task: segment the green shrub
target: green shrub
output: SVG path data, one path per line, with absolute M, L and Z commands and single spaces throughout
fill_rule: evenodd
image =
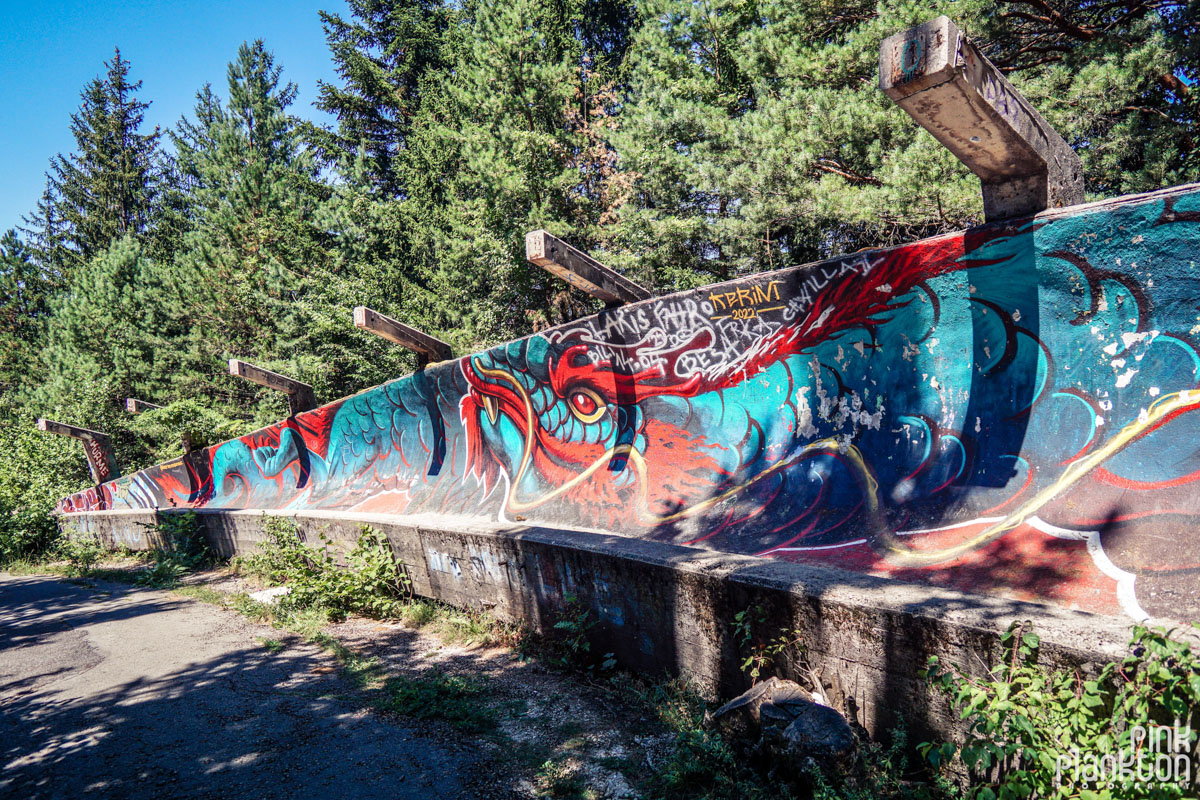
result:
M 537 654 L 550 663 L 563 669 L 585 671 L 593 674 L 610 672 L 618 665 L 614 653 L 596 654 L 592 652 L 591 638 L 598 622 L 589 609 L 576 597 L 568 595 L 563 606 L 549 632 L 543 639 L 524 638 L 520 643 L 528 655 Z
M 331 618 L 340 618 L 351 612 L 383 618 L 400 616 L 411 594 L 409 579 L 403 567 L 395 558 L 386 536 L 369 526 L 362 526 L 358 540 L 343 565 L 339 563 L 325 534 L 320 534 L 321 545 L 311 546 L 303 543 L 294 522 L 273 516 L 265 521 L 267 539 L 258 551 L 240 561 L 241 569 L 258 574 L 273 583 L 287 585 L 291 591 L 284 601 L 287 605 L 302 608 L 320 607 L 327 610 Z
M 1049 672 L 1037 663 L 1039 640 L 1030 623 L 1013 624 L 1002 638 L 1003 652 L 997 665 L 981 678 L 972 677 L 956 666 L 945 667 L 933 656 L 925 673 L 929 681 L 949 697 L 970 728 L 962 745 L 926 742 L 918 748 L 933 766 L 967 772 L 972 782 L 966 796 L 978 800 L 1014 800 L 1018 798 L 1080 798 L 1084 800 L 1115 800 L 1119 798 L 1196 798 L 1194 711 L 1200 704 L 1200 657 L 1190 644 L 1167 630 L 1135 627 L 1129 654 L 1121 663 L 1108 664 L 1092 677 L 1070 670 Z M 1137 760 L 1151 755 L 1136 733 L 1156 726 L 1171 726 L 1179 719 L 1191 736 L 1184 749 L 1192 764 L 1187 785 L 1120 775 L 1110 772 L 1088 775 L 1089 766 L 1107 758 Z
M 89 483 L 85 457 L 77 442 L 36 431 L 36 417 L 7 400 L 0 400 L 0 566 L 18 560 L 33 560 L 48 554 L 52 550 L 59 535 L 57 524 L 51 514 L 58 500 Z
M 53 554 L 67 562 L 65 573 L 70 576 L 87 576 L 106 551 L 97 536 L 92 533 L 72 529 L 63 533 L 57 541 Z
M 212 555 L 204 540 L 198 517 L 193 510 L 180 513 L 165 514 L 153 529 L 158 534 L 159 546 L 152 554 L 153 564 L 140 574 L 136 582 L 138 585 L 159 588 L 171 588 L 178 585 L 184 575 L 212 562 Z
M 681 678 L 667 682 L 652 684 L 640 690 L 639 699 L 674 736 L 674 746 L 669 756 L 657 768 L 649 783 L 649 797 L 664 800 L 679 798 L 745 800 L 785 798 L 790 795 L 765 785 L 757 774 L 739 758 L 717 730 L 705 728 L 703 722 L 707 704 L 695 689 Z

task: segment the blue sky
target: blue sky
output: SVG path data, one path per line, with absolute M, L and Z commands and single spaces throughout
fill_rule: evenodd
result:
M 44 175 L 51 155 L 72 151 L 75 143 L 69 132 L 69 115 L 79 108 L 79 94 L 86 82 L 99 74 L 117 46 L 132 65 L 132 77 L 143 81 L 140 97 L 153 103 L 146 113 L 147 131 L 158 125 L 166 129 L 193 108 L 195 92 L 207 81 L 224 96 L 226 67 L 243 41 L 262 37 L 284 70 L 283 79 L 297 83 L 300 93 L 293 112 L 314 119 L 329 119 L 314 108 L 318 79 L 335 80 L 318 13 L 319 8 L 347 15 L 345 0 L 302 0 L 261 2 L 220 0 L 134 1 L 0 0 L 4 23 L 0 28 L 0 232 L 20 224 L 21 216 L 32 210 L 44 188 Z

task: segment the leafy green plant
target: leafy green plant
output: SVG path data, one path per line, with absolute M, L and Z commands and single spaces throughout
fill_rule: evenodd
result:
M 267 538 L 259 551 L 239 561 L 239 569 L 257 574 L 274 583 L 286 584 L 291 590 L 281 604 L 292 607 L 325 609 L 331 619 L 339 619 L 351 612 L 382 618 L 393 618 L 401 614 L 412 596 L 411 583 L 403 566 L 396 559 L 386 536 L 374 528 L 362 526 L 357 542 L 346 558 L 345 564 L 340 563 L 325 532 L 319 534 L 320 545 L 304 544 L 296 525 L 290 520 L 274 517 L 266 520 L 265 527 Z
M 1185 753 L 1193 759 L 1196 734 L 1190 726 L 1200 700 L 1200 657 L 1189 642 L 1167 630 L 1135 626 L 1129 654 L 1121 663 L 1109 663 L 1092 676 L 1072 670 L 1047 671 L 1038 664 L 1039 639 L 1029 623 L 1013 623 L 1001 638 L 1002 657 L 984 676 L 974 677 L 955 666 L 945 666 L 932 656 L 924 673 L 933 686 L 949 697 L 969 727 L 962 744 L 924 742 L 918 749 L 934 767 L 964 770 L 972 780 L 966 796 L 979 800 L 1014 800 L 1024 798 L 1099 800 L 1195 797 L 1195 776 L 1190 769 L 1187 782 L 1149 780 L 1114 770 L 1101 773 L 1090 768 L 1112 758 L 1114 766 L 1124 760 L 1134 763 L 1153 754 L 1137 733 L 1183 720 L 1189 735 Z
M 137 585 L 159 588 L 170 588 L 176 586 L 184 575 L 211 562 L 212 556 L 203 538 L 199 519 L 193 510 L 164 515 L 154 527 L 160 545 L 152 554 L 153 564 L 141 573 L 136 580 Z
M 139 574 L 135 582 L 139 586 L 154 588 L 171 588 L 179 584 L 180 580 L 188 571 L 184 565 L 172 559 L 165 559 L 157 561 Z
M 201 563 L 212 556 L 204 539 L 199 518 L 194 510 L 190 509 L 181 513 L 164 514 L 154 527 L 159 539 L 159 551 L 175 557 L 189 559 Z
M 567 596 L 564 606 L 552 628 L 555 633 L 552 639 L 554 645 L 548 655 L 548 660 L 560 666 L 568 668 L 583 665 L 590 661 L 591 645 L 588 636 L 597 623 L 588 609 L 575 596 Z
M 744 657 L 741 666 L 742 671 L 750 678 L 752 686 L 766 673 L 770 672 L 780 657 L 794 650 L 793 654 L 798 660 L 803 652 L 799 631 L 779 630 L 775 635 L 763 637 L 759 632 L 770 620 L 766 611 L 761 605 L 756 604 L 736 613 L 732 624 L 734 636 Z
M 682 678 L 643 686 L 637 692 L 639 701 L 674 735 L 673 747 L 669 755 L 656 769 L 648 784 L 649 797 L 658 800 L 674 798 L 692 798 L 708 800 L 751 800 L 789 797 L 787 790 L 770 787 L 737 756 L 718 731 L 704 727 L 703 720 L 708 706 L 695 688 Z
M 72 576 L 88 576 L 105 551 L 99 539 L 95 534 L 74 529 L 70 529 L 61 536 L 56 547 L 56 555 L 67 562 L 65 574 Z
M 593 631 L 598 623 L 592 613 L 577 597 L 568 595 L 547 637 L 542 641 L 528 640 L 524 642 L 527 648 L 535 649 L 548 662 L 563 669 L 582 670 L 592 673 L 613 671 L 617 664 L 614 652 L 604 653 L 598 658 L 593 654 L 591 640 Z
M 57 524 L 51 514 L 58 499 L 88 484 L 86 462 L 77 443 L 38 432 L 35 427 L 36 417 L 7 398 L 0 397 L 0 566 L 16 561 L 36 560 L 52 553 L 60 534 Z
M 348 556 L 348 590 L 352 600 L 352 610 L 372 616 L 383 617 L 395 617 L 412 595 L 411 582 L 403 566 L 397 560 L 387 537 L 376 529 L 365 525 L 360 528 L 359 537 L 354 548 Z
M 886 746 L 877 742 L 861 742 L 853 764 L 839 774 L 830 775 L 819 769 L 811 772 L 813 800 L 880 800 L 884 798 L 911 800 L 947 800 L 958 796 L 958 792 L 950 782 L 940 775 L 929 775 L 919 760 L 915 770 L 910 763 L 909 739 L 905 726 L 902 721 L 889 731 L 890 742 Z

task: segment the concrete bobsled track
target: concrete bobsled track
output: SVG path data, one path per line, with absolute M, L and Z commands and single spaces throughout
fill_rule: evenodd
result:
M 294 515 L 309 528 L 328 522 L 353 537 L 353 522 L 367 520 L 386 529 L 423 593 L 534 618 L 569 594 L 591 601 L 612 633 L 651 663 L 683 662 L 682 616 L 723 626 L 720 613 L 679 606 L 756 599 L 775 606 L 783 623 L 806 627 L 835 658 L 908 646 L 912 664 L 875 660 L 868 670 L 913 675 L 931 646 L 972 650 L 1015 616 L 1045 618 L 1080 661 L 1119 642 L 1134 618 L 1200 619 L 1200 412 L 1200 329 L 1200 187 L 1189 186 L 999 223 L 885 250 L 870 251 L 615 308 L 479 354 L 444 362 L 242 437 L 64 498 L 63 517 L 127 542 L 160 510 L 197 508 L 223 550 L 251 545 L 262 513 Z M 678 587 L 716 575 L 760 587 L 680 592 Z M 972 631 L 968 636 L 896 621 L 915 614 Z M 728 662 L 732 645 L 715 627 L 707 632 L 714 660 Z M 831 610 L 856 605 L 874 610 L 865 617 Z

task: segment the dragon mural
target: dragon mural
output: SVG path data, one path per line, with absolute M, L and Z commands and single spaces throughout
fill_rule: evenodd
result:
M 262 430 L 66 498 L 59 507 L 65 513 L 108 508 L 189 507 L 454 513 L 609 532 L 1054 602 L 1106 613 L 1200 617 L 1195 587 L 1200 568 L 1200 449 L 1200 304 L 1200 270 L 1195 261 L 1200 233 L 1200 188 L 1181 189 L 1061 212 L 747 278 L 615 309 L 384 384 Z

